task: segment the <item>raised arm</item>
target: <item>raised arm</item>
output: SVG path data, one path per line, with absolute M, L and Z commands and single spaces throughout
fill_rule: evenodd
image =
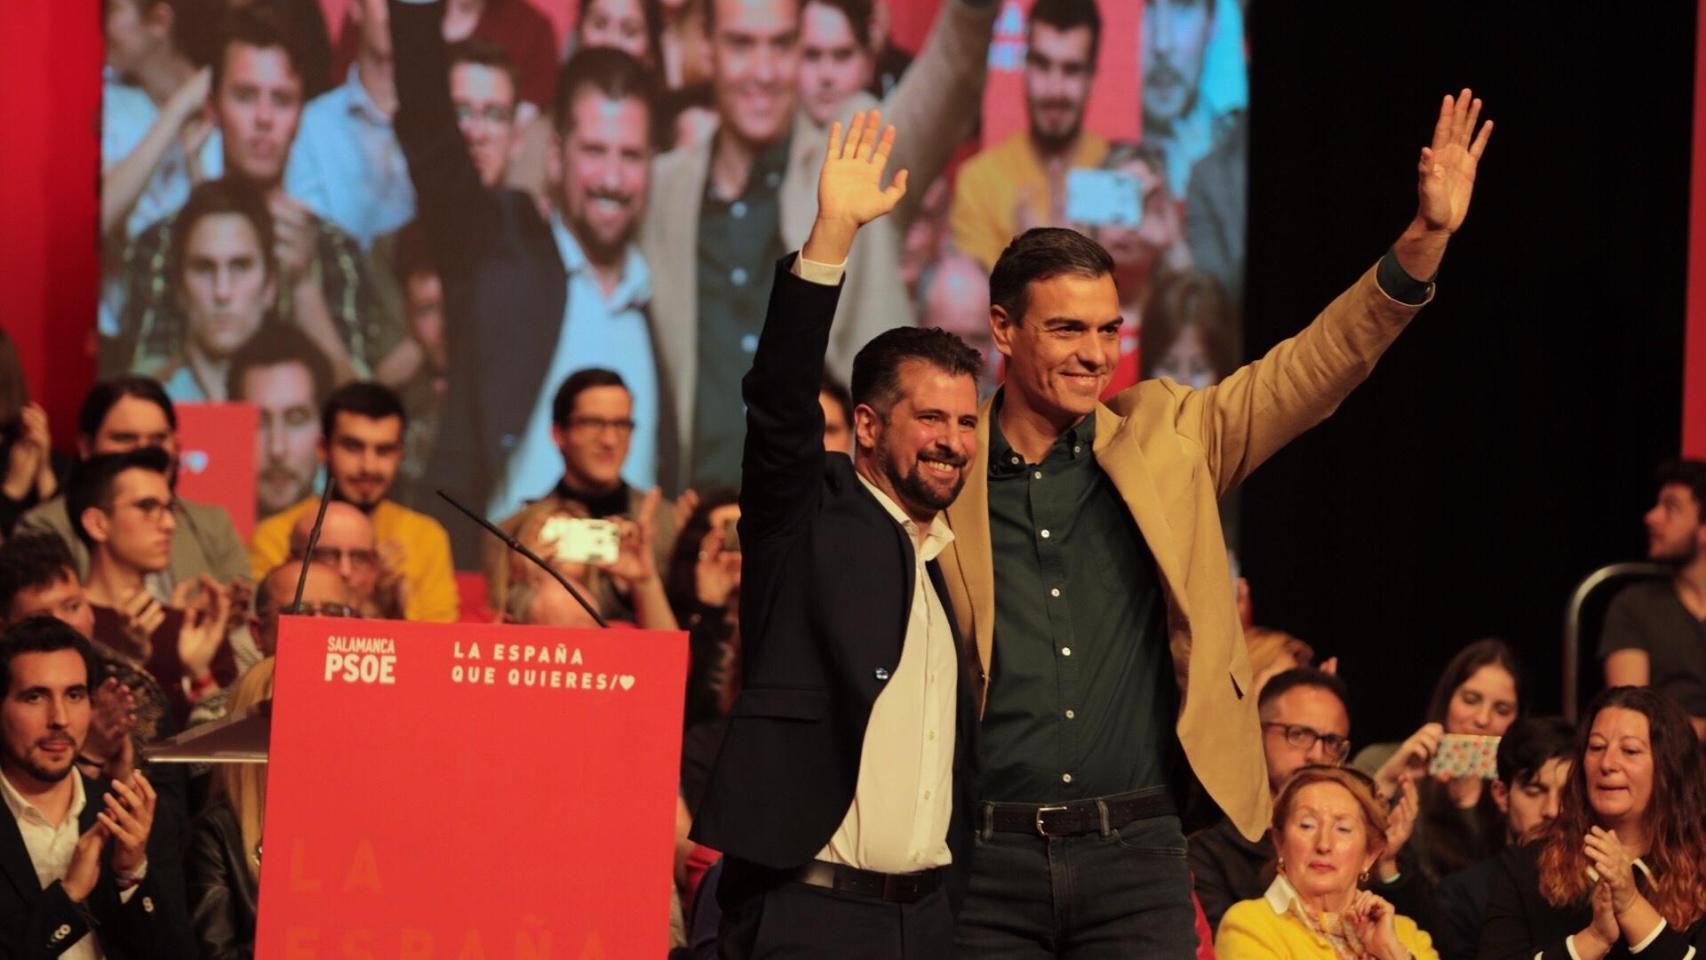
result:
M 390 19 L 398 108 L 393 125 L 416 191 L 418 215 L 425 226 L 441 272 L 470 263 L 469 251 L 494 231 L 499 214 L 496 197 L 484 187 L 462 136 L 450 94 L 446 49 L 441 30 L 444 7 L 442 0 L 391 0 Z
M 905 194 L 907 171 L 899 171 L 886 189 L 880 184 L 896 135 L 892 125 L 879 135 L 879 112 L 855 115 L 843 140 L 841 123 L 833 123 L 818 186 L 818 214 L 799 257 L 785 258 L 780 264 L 751 368 L 742 381 L 742 393 L 747 409 L 747 431 L 743 458 L 741 539 L 756 541 L 784 533 L 809 513 L 823 474 L 823 415 L 817 400 L 842 271 L 859 228 L 891 211 Z

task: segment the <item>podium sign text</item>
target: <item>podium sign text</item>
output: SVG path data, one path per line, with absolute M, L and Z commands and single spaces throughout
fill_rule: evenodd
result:
M 327 958 L 425 960 L 663 957 L 666 951 L 687 644 L 682 633 L 285 617 L 281 625 L 272 725 L 257 941 L 260 960 Z

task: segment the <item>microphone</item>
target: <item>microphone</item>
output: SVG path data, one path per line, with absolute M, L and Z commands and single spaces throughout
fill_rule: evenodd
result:
M 322 531 L 324 520 L 334 487 L 335 481 L 328 465 L 326 482 L 319 504 L 315 521 L 310 530 L 304 550 L 301 567 L 291 606 L 289 610 L 293 612 L 299 610 L 305 587 L 310 561 Z
M 609 624 L 593 605 L 558 571 L 518 540 L 453 498 L 442 489 L 435 489 L 437 495 L 503 542 L 507 547 L 523 556 L 555 579 L 592 618 L 601 628 L 608 628 Z

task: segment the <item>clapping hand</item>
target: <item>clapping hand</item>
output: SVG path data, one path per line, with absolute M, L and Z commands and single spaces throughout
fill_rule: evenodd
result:
M 1613 912 L 1619 916 L 1628 911 L 1640 895 L 1635 885 L 1633 861 L 1613 831 L 1604 830 L 1592 825 L 1584 839 L 1584 852 L 1598 876 L 1598 883 L 1605 885 L 1611 892 Z
M 138 588 L 130 597 L 122 602 L 117 611 L 122 621 L 125 639 L 132 653 L 139 659 L 146 661 L 152 656 L 152 636 L 165 619 L 165 608 L 144 588 Z
M 121 877 L 135 876 L 146 864 L 146 850 L 155 810 L 157 795 L 145 776 L 137 771 L 127 780 L 113 779 L 111 791 L 105 795 L 105 809 L 97 814 L 97 823 L 111 835 L 115 844 L 112 859 L 113 870 Z
M 184 621 L 178 637 L 178 655 L 187 675 L 197 682 L 209 675 L 213 661 L 224 644 L 232 606 L 230 593 L 209 575 L 203 573 L 197 581 L 187 582 L 174 591 L 174 601 L 182 601 Z M 191 603 L 191 597 L 199 587 L 199 598 Z
M 132 691 L 112 676 L 93 690 L 90 697 L 92 713 L 88 737 L 84 745 L 83 754 L 101 763 L 103 773 L 116 778 L 129 776 L 134 757 L 131 735 L 138 721 L 135 697 Z

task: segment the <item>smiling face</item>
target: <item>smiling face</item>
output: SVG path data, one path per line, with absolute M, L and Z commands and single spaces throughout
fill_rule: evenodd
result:
M 21 776 L 35 782 L 31 786 L 57 784 L 70 774 L 75 757 L 85 740 L 91 717 L 87 670 L 83 657 L 74 648 L 44 652 L 27 652 L 12 657 L 9 666 L 10 683 L 0 706 L 0 730 L 3 734 L 4 754 L 0 758 L 0 767 L 11 777 Z
M 1371 868 L 1380 851 L 1371 841 L 1371 831 L 1358 802 L 1348 789 L 1337 783 L 1316 781 L 1296 790 L 1284 823 L 1274 840 L 1277 852 L 1283 860 L 1283 874 L 1302 897 L 1316 907 L 1347 895 L 1356 888 L 1359 875 Z
M 1061 424 L 1069 424 L 1091 413 L 1108 383 L 1119 356 L 1119 331 L 1122 324 L 1118 292 L 1111 275 L 1087 276 L 1069 273 L 1030 282 L 1025 317 L 1016 323 L 999 304 L 991 309 L 992 329 L 996 348 L 1008 359 L 1006 382 L 1010 394 L 1021 394 L 1026 406 Z
M 1515 680 L 1506 668 L 1497 664 L 1486 664 L 1478 669 L 1454 691 L 1449 704 L 1444 726 L 1446 733 L 1492 736 L 1501 736 L 1517 716 L 1518 706 Z
M 451 96 L 464 142 L 474 162 L 483 186 L 490 188 L 500 181 L 505 171 L 513 141 L 516 93 L 511 74 L 497 67 L 466 61 L 452 65 L 449 75 Z
M 1033 23 L 1029 30 L 1024 73 L 1031 136 L 1040 144 L 1056 150 L 1073 141 L 1079 133 L 1094 74 L 1095 37 L 1089 25 L 1062 30 L 1045 23 Z
M 1638 821 L 1645 816 L 1651 804 L 1654 784 L 1654 767 L 1649 720 L 1644 713 L 1621 707 L 1607 706 L 1594 716 L 1583 764 L 1589 804 L 1601 826 L 1613 826 L 1622 822 Z
M 799 94 L 807 112 L 817 124 L 827 126 L 849 96 L 868 86 L 872 70 L 872 59 L 859 42 L 852 25 L 841 8 L 825 3 L 807 2 L 803 8 L 801 31 L 801 61 L 798 72 Z
M 603 263 L 617 256 L 632 234 L 643 208 L 649 181 L 650 161 L 649 110 L 639 98 L 611 99 L 589 87 L 576 94 L 571 103 L 572 130 L 562 137 L 561 152 L 563 171 L 562 204 L 566 222 L 590 257 Z
M 899 394 L 886 413 L 862 403 L 855 407 L 855 430 L 858 444 L 857 458 L 863 472 L 915 521 L 923 526 L 954 501 L 965 481 L 965 468 L 976 453 L 977 404 L 976 385 L 972 376 L 952 374 L 922 359 L 908 359 L 899 364 Z
M 711 0 L 714 7 L 712 45 L 714 98 L 724 129 L 751 145 L 769 145 L 781 136 L 793 110 L 799 61 L 799 0 Z

